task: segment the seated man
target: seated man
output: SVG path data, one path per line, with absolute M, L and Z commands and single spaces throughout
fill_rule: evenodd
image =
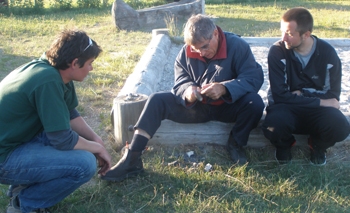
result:
M 34 212 L 49 212 L 46 208 L 53 206 L 92 178 L 96 171 L 96 157 L 101 168 L 98 172 L 103 175 L 110 169 L 111 158 L 105 148 L 102 140 L 85 122 L 76 109 L 78 102 L 73 81 L 82 81 L 93 68 L 92 63 L 101 51 L 100 47 L 82 31 L 64 30 L 53 43 L 49 50 L 38 59 L 28 63 L 14 70 L 1 81 L 0 86 L 0 170 L 0 184 L 11 184 L 7 195 L 11 197 L 10 204 L 7 209 L 7 213 Z
M 313 27 L 313 19 L 309 11 L 304 8 L 294 8 L 287 11 L 282 17 L 281 23 L 282 39 L 274 44 L 271 48 L 268 55 L 269 77 L 270 83 L 269 100 L 269 104 L 266 110 L 267 114 L 262 128 L 265 136 L 276 146 L 276 159 L 281 163 L 288 163 L 292 160 L 291 148 L 295 142 L 294 134 L 305 134 L 309 135 L 310 156 L 310 163 L 317 165 L 322 165 L 326 164 L 326 150 L 337 142 L 344 140 L 348 135 L 350 130 L 348 121 L 339 109 L 339 100 L 341 89 L 341 80 L 342 72 L 340 60 L 335 50 L 331 45 L 311 34 Z
M 243 148 L 247 143 L 250 131 L 257 126 L 265 106 L 261 98 L 257 93 L 263 82 L 263 74 L 261 66 L 256 62 L 249 46 L 245 41 L 235 34 L 223 32 L 220 27 L 216 26 L 210 18 L 203 15 L 196 15 L 189 19 L 184 30 L 184 36 L 185 44 L 175 60 L 175 84 L 171 92 L 161 92 L 153 94 L 149 97 L 135 127 L 135 133 L 130 145 L 128 145 L 123 157 L 106 175 L 101 177 L 103 180 L 120 181 L 143 171 L 143 164 L 140 157 L 148 141 L 155 133 L 161 124 L 162 120 L 167 119 L 181 123 L 201 123 L 213 120 L 224 122 L 235 122 L 227 143 L 227 149 L 234 163 L 244 164 L 248 161 Z

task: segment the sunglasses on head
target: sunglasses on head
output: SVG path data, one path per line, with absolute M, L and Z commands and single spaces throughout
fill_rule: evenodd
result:
M 83 51 L 84 53 L 85 51 L 86 50 L 91 46 L 93 46 L 93 43 L 90 37 L 89 38 L 89 43 Z

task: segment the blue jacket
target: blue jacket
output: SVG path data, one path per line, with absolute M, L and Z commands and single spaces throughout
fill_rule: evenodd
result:
M 177 97 L 177 102 L 186 107 L 184 93 L 187 88 L 192 85 L 199 86 L 210 83 L 219 82 L 225 86 L 231 97 L 221 97 L 222 100 L 227 103 L 233 103 L 247 93 L 257 93 L 263 84 L 264 79 L 261 65 L 256 62 L 248 43 L 238 36 L 232 33 L 223 32 L 218 26 L 220 36 L 220 42 L 218 52 L 226 51 L 225 57 L 223 57 L 216 59 L 217 57 L 207 62 L 199 56 L 195 57 L 187 57 L 191 53 L 186 53 L 190 48 L 186 45 L 182 48 L 177 57 L 175 63 L 175 84 L 171 92 Z M 207 103 L 214 102 L 214 100 L 206 99 Z
M 269 105 L 281 103 L 288 104 L 298 105 L 306 107 L 320 107 L 320 99 L 328 99 L 335 98 L 339 101 L 341 90 L 341 82 L 342 70 L 340 60 L 334 48 L 328 43 L 323 40 L 313 36 L 316 42 L 316 48 L 304 70 L 298 58 L 294 54 L 293 50 L 286 49 L 283 41 L 276 42 L 270 49 L 268 56 L 268 60 L 270 87 L 268 101 L 269 99 Z M 291 93 L 296 90 L 301 90 L 302 96 Z

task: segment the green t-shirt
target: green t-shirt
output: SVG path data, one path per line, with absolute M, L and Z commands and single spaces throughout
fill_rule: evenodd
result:
M 76 107 L 78 103 L 73 82 L 64 83 L 58 70 L 50 65 L 44 55 L 39 59 L 28 63 L 20 67 L 13 71 L 0 82 L 0 162 L 4 162 L 8 154 L 21 144 L 30 140 L 39 133 L 43 131 L 50 132 L 65 130 L 70 128 L 70 116 L 69 112 Z

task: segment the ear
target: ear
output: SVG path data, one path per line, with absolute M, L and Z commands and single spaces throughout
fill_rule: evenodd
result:
M 73 60 L 70 65 L 72 69 L 73 68 L 79 68 L 78 58 L 77 58 L 73 59 Z
M 308 31 L 303 34 L 303 35 L 305 39 L 309 38 L 311 36 L 311 32 L 309 31 Z
M 219 32 L 217 28 L 216 28 L 213 33 L 213 37 L 214 35 L 217 39 L 219 35 Z

